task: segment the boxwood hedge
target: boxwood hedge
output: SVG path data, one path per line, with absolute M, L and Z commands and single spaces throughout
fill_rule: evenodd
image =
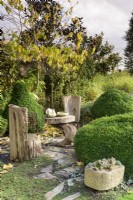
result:
M 128 114 L 118 115 L 117 115 L 109 117 L 105 117 L 97 119 L 93 121 L 89 124 L 84 126 L 79 129 L 74 139 L 74 145 L 76 153 L 80 160 L 87 164 L 89 162 L 93 162 L 98 159 L 114 157 L 119 160 L 125 165 L 126 169 L 126 175 L 127 177 L 131 176 L 133 179 L 133 113 Z
M 7 130 L 8 124 L 7 119 L 4 119 L 0 114 L 0 136 L 2 136 L 5 132 Z
M 80 125 L 82 126 L 89 123 L 92 119 L 91 109 L 93 105 L 93 102 L 88 102 L 86 103 L 81 106 L 80 115 Z
M 127 93 L 126 92 L 115 89 L 111 89 L 101 95 L 94 103 L 91 109 L 92 115 L 94 119 L 97 118 L 99 118 L 105 116 L 111 116 L 117 114 L 123 114 L 128 112 L 133 111 L 133 98 Z
M 21 81 L 17 81 L 14 86 L 13 89 L 11 97 L 9 104 L 12 104 L 17 105 L 23 107 L 27 107 L 29 112 L 34 113 L 38 114 L 37 115 L 37 130 L 42 130 L 42 128 L 44 124 L 44 115 L 42 106 L 36 101 L 33 95 L 29 93 L 27 88 L 25 82 Z M 8 107 L 7 107 L 4 113 L 4 117 L 8 118 Z M 36 130 L 31 130 L 31 129 L 28 131 L 33 132 Z

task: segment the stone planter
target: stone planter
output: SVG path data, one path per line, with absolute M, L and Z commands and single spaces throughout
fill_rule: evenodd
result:
M 84 184 L 87 186 L 96 190 L 102 191 L 111 189 L 119 185 L 123 180 L 125 168 L 123 165 L 116 165 L 118 166 L 114 166 L 114 167 L 111 171 L 109 170 L 104 170 L 106 169 L 100 170 L 95 170 L 87 166 L 85 167 Z

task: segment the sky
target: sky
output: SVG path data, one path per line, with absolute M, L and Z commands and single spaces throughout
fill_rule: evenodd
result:
M 131 17 L 131 13 L 133 10 L 133 0 L 71 0 L 70 1 L 73 6 L 78 1 L 78 4 L 74 7 L 73 14 L 79 17 L 83 17 L 84 26 L 87 28 L 88 35 L 92 35 L 99 34 L 102 32 L 104 33 L 104 40 L 109 42 L 110 44 L 115 46 L 115 51 L 120 53 L 122 57 L 124 55 L 124 51 L 123 51 L 126 46 L 126 41 L 122 38 L 125 36 L 125 32 L 128 30 L 129 26 L 129 21 Z M 13 27 L 9 23 L 5 24 L 6 23 L 0 25 L 5 27 L 4 28 L 12 29 Z M 56 0 L 62 3 L 67 1 L 65 0 Z
M 124 52 L 123 49 L 124 49 L 126 45 L 126 41 L 124 41 L 123 37 L 125 36 L 125 32 L 128 30 L 129 26 L 129 21 L 131 17 L 131 13 L 133 10 L 133 0 L 79 0 L 77 5 L 75 6 L 74 10 L 74 14 L 80 17 L 83 17 L 83 21 L 89 35 L 94 35 L 103 32 L 104 34 L 104 38 L 105 42 L 107 40 L 110 44 L 115 46 L 115 51 L 119 52 L 122 57 Z M 76 0 L 71 0 L 71 2 L 76 2 Z

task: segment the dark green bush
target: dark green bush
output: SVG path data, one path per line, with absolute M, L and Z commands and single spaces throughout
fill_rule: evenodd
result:
M 80 122 L 81 127 L 82 126 L 89 123 L 92 119 L 91 109 L 93 105 L 93 102 L 89 102 L 85 103 L 85 104 L 81 106 L 81 111 Z
M 7 119 L 4 119 L 0 114 L 0 136 L 1 136 L 6 132 L 8 125 Z
M 38 103 L 35 99 L 33 95 L 28 92 L 26 85 L 23 81 L 17 81 L 13 88 L 13 89 L 10 102 L 8 103 L 11 104 L 17 105 L 23 107 L 27 107 L 29 112 L 34 113 L 38 114 L 37 115 L 37 130 L 41 130 L 44 124 L 44 115 L 42 106 L 38 104 Z M 8 117 L 8 108 L 6 108 L 4 115 L 7 119 Z M 34 131 L 32 130 L 30 129 L 30 131 Z
M 111 116 L 117 114 L 122 114 L 127 113 L 131 111 L 133 111 L 133 98 L 129 96 L 129 94 L 119 90 L 115 89 L 111 89 L 101 95 L 94 103 L 91 110 L 94 120 L 95 118 L 99 118 L 105 116 Z
M 125 165 L 126 169 L 126 175 L 127 177 L 132 176 L 133 178 L 133 113 L 127 113 L 129 114 L 117 115 L 109 117 L 105 117 L 92 121 L 90 124 L 86 125 L 79 129 L 74 139 L 74 145 L 76 153 L 80 160 L 86 163 L 93 162 L 96 160 L 100 159 L 113 157 L 120 161 Z

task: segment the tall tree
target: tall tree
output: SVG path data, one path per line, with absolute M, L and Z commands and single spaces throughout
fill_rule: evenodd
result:
M 81 46 L 81 47 L 86 49 L 88 53 L 88 54 L 84 63 L 84 64 L 81 69 L 81 74 L 82 72 L 84 76 L 88 78 L 92 78 L 96 73 L 106 74 L 115 70 L 121 60 L 119 53 L 115 52 L 114 51 L 114 46 L 110 45 L 106 40 L 105 44 L 103 41 L 103 33 L 99 34 L 94 35 L 96 36 L 85 37 L 87 36 L 83 37 L 83 42 Z
M 6 10 L 9 17 L 12 13 L 16 13 L 17 26 L 20 27 L 19 32 L 13 32 L 9 41 L 4 50 L 5 54 L 10 56 L 11 60 L 15 62 L 18 61 L 21 66 L 25 64 L 29 66 L 35 66 L 37 71 L 37 79 L 38 81 L 43 69 L 45 75 L 49 76 L 48 84 L 51 85 L 51 93 L 53 93 L 53 82 L 58 82 L 52 80 L 55 80 L 56 75 L 60 75 L 60 79 L 67 75 L 67 73 L 72 73 L 79 68 L 79 67 L 83 62 L 86 56 L 87 52 L 83 50 L 79 52 L 79 48 L 82 41 L 82 34 L 76 34 L 77 39 L 74 49 L 72 45 L 65 45 L 65 40 L 67 43 L 67 37 L 71 37 L 70 33 L 69 35 L 64 35 L 64 29 L 69 26 L 69 23 L 65 25 L 64 16 L 68 16 L 71 11 L 67 14 L 61 13 L 65 11 L 56 1 L 52 0 L 46 0 L 42 1 L 36 0 L 34 1 L 26 0 L 27 4 L 23 4 L 24 1 L 16 0 L 15 1 L 9 0 L 5 1 L 0 2 Z
M 125 40 L 127 41 L 127 45 L 125 49 L 125 58 L 126 56 L 125 61 L 125 65 L 128 71 L 132 74 L 133 74 L 133 12 L 130 14 L 132 15 L 129 23 L 129 28 L 127 32 L 126 33 Z

